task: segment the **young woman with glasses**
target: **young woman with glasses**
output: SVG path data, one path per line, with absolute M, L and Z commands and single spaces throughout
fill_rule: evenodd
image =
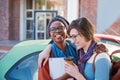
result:
M 51 49 L 50 54 L 51 56 L 49 57 L 53 57 L 57 58 L 64 57 L 62 58 L 72 56 L 73 58 L 74 63 L 77 63 L 77 59 L 76 48 L 74 46 L 73 47 L 71 43 L 65 40 L 66 38 L 66 32 L 67 34 L 66 30 L 68 26 L 68 22 L 63 18 L 59 16 L 58 16 L 54 18 L 49 22 L 48 26 L 48 30 L 50 37 L 51 38 L 53 42 L 51 42 Z M 50 80 L 52 79 L 49 72 L 49 68 L 48 64 L 49 63 L 45 64 L 45 66 L 40 67 L 38 70 L 38 80 Z M 67 80 L 65 79 L 72 77 L 67 74 L 63 74 L 63 75 L 57 78 L 56 80 Z M 38 62 L 40 61 L 42 60 L 38 60 Z

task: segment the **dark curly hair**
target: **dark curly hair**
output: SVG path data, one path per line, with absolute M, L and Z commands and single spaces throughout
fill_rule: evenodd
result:
M 64 17 L 60 16 L 57 16 L 55 17 L 49 22 L 47 28 L 48 26 L 48 32 L 50 32 L 50 27 L 53 22 L 58 21 L 62 22 L 66 28 L 67 29 L 68 29 L 69 23 Z

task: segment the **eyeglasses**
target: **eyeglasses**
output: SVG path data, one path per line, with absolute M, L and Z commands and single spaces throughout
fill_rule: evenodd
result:
M 58 30 L 61 31 L 63 31 L 65 27 L 64 26 L 60 26 L 58 27 L 54 27 L 50 28 L 50 31 L 55 32 Z
M 81 34 L 76 34 L 78 35 L 73 35 L 69 37 L 73 40 L 74 40 Z

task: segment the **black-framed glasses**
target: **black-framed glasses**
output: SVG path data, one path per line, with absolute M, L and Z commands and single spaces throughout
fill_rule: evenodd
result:
M 57 26 L 59 27 L 54 27 L 50 28 L 50 31 L 55 32 L 58 30 L 61 31 L 63 31 L 65 27 L 63 26 Z
M 77 34 L 75 35 L 70 36 L 71 39 L 74 40 L 81 34 Z

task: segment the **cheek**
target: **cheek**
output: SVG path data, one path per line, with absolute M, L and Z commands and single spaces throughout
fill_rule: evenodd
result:
M 50 38 L 53 39 L 53 33 L 50 33 Z
M 84 38 L 79 38 L 74 41 L 76 42 L 74 42 L 78 49 L 83 48 L 86 42 Z

